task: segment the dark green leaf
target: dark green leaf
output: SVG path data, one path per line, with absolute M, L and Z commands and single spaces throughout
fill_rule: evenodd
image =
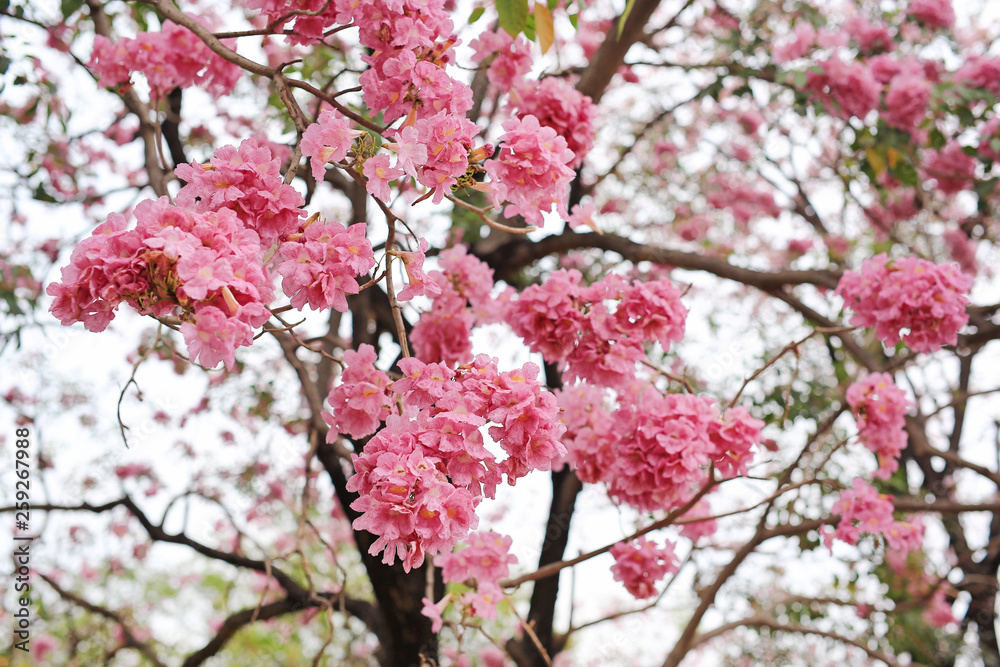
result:
M 547 2 L 547 6 L 550 11 L 551 11 L 555 10 L 558 4 L 558 0 L 548 0 Z
M 0 55 L 0 75 L 5 74 L 7 71 L 11 63 L 11 59 L 6 56 Z
M 497 0 L 496 7 L 498 14 L 500 26 L 511 36 L 515 37 L 524 31 L 530 14 L 528 0 Z
M 474 9 L 470 16 L 468 20 L 468 24 L 472 24 L 479 20 L 483 15 L 485 11 L 485 7 L 481 7 Z
M 939 129 L 935 128 L 929 132 L 929 143 L 932 148 L 939 149 L 946 145 L 947 141 L 942 132 Z
M 65 19 L 69 19 L 75 12 L 81 8 L 84 3 L 84 0 L 61 0 L 61 8 L 62 14 Z
M 574 29 L 578 29 L 579 14 L 570 14 L 569 17 L 570 22 Z
M 36 188 L 32 195 L 33 199 L 44 202 L 49 203 L 56 203 L 57 201 L 52 195 L 47 192 L 40 183 Z

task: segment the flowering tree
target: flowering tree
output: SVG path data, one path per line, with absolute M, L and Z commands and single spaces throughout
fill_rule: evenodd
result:
M 949 0 L 876 3 L 665 1 L 248 0 L 244 2 L 0 1 L 6 245 L 0 250 L 5 406 L 5 455 L 35 446 L 31 509 L 33 625 L 30 649 L 41 664 L 624 664 L 825 664 L 1000 664 L 995 624 L 1000 535 L 997 386 L 996 168 L 1000 152 L 1000 63 L 986 27 L 957 20 Z M 110 405 L 102 375 L 122 362 Z M 6 483 L 4 512 L 26 510 Z M 75 378 L 59 375 L 86 357 Z

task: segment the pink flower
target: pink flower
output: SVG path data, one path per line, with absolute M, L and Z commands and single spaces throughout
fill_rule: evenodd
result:
M 898 467 L 898 457 L 907 444 L 907 436 L 905 430 L 905 414 L 910 405 L 905 393 L 895 385 L 890 375 L 885 373 L 874 373 L 850 386 L 847 392 L 847 399 L 857 422 L 861 441 L 878 456 L 879 467 L 874 476 L 880 479 L 887 479 Z
M 391 400 L 388 390 L 389 380 L 388 375 L 374 366 L 377 356 L 373 346 L 363 343 L 358 351 L 348 350 L 344 354 L 345 369 L 341 377 L 342 382 L 330 390 L 328 400 L 331 407 L 331 413 L 323 412 L 323 419 L 336 429 L 336 433 L 331 430 L 327 437 L 329 441 L 338 433 L 347 433 L 353 438 L 359 438 L 372 434 L 377 430 L 380 423 L 388 417 L 391 405 Z
M 890 549 L 905 553 L 919 548 L 923 540 L 924 531 L 922 525 L 894 521 L 893 514 L 892 496 L 879 494 L 872 486 L 858 477 L 853 480 L 852 488 L 843 490 L 840 499 L 833 505 L 833 513 L 840 513 L 840 520 L 833 536 L 851 545 L 856 545 L 862 534 L 883 535 Z
M 818 93 L 833 114 L 845 120 L 853 116 L 862 119 L 873 109 L 877 107 L 881 91 L 868 68 L 864 63 L 857 61 L 845 63 L 837 56 L 817 63 L 823 69 L 823 74 L 808 73 L 808 87 Z
M 542 212 L 554 209 L 565 217 L 569 183 L 575 174 L 569 166 L 577 158 L 567 146 L 566 140 L 549 127 L 542 127 L 534 116 L 528 115 L 521 118 L 509 119 L 503 123 L 504 134 L 499 141 L 503 144 L 495 156 L 485 162 L 485 169 L 492 182 L 493 205 L 499 207 L 504 202 L 509 202 L 504 209 L 504 216 L 508 218 L 521 214 L 528 223 L 539 226 L 543 223 Z
M 965 153 L 963 148 L 957 141 L 953 140 L 939 150 L 929 150 L 922 169 L 924 176 L 935 180 L 936 188 L 942 193 L 951 195 L 971 188 L 974 182 L 976 163 L 975 158 Z
M 885 119 L 888 124 L 910 132 L 917 128 L 926 116 L 928 103 L 931 93 L 931 85 L 922 75 L 906 72 L 895 76 L 891 81 L 885 97 L 886 106 Z
M 354 138 L 363 134 L 361 130 L 351 130 L 349 121 L 331 110 L 323 109 L 320 113 L 318 122 L 310 124 L 303 134 L 300 146 L 304 156 L 311 157 L 310 161 L 312 174 L 316 181 L 323 182 L 325 174 L 325 165 L 331 161 L 339 162 L 345 159 L 352 145 Z
M 550 127 L 566 141 L 567 147 L 575 156 L 569 166 L 574 169 L 578 168 L 583 162 L 593 145 L 595 137 L 594 123 L 597 115 L 597 108 L 590 98 L 578 92 L 573 85 L 564 79 L 556 77 L 546 77 L 535 85 L 525 84 L 513 90 L 512 99 L 516 101 L 517 117 L 522 119 L 527 115 L 535 116 L 542 127 Z
M 460 550 L 438 556 L 435 560 L 435 565 L 442 568 L 442 577 L 446 583 L 461 583 L 473 580 L 479 585 L 486 583 L 495 584 L 509 575 L 509 566 L 518 562 L 517 557 L 509 553 L 513 538 L 490 531 L 480 531 L 470 534 L 465 540 L 466 546 Z
M 424 238 L 420 238 L 418 244 L 418 249 L 414 251 L 393 251 L 403 262 L 408 279 L 406 286 L 397 294 L 397 300 L 406 301 L 420 295 L 435 296 L 441 294 L 441 286 L 424 273 L 423 266 L 425 259 L 425 253 L 429 246 L 429 242 Z
M 207 306 L 197 310 L 194 323 L 187 322 L 181 325 L 181 332 L 186 342 L 191 359 L 208 368 L 214 368 L 220 361 L 224 362 L 228 370 L 232 370 L 235 363 L 234 353 L 242 338 L 240 328 L 241 322 L 226 316 L 219 308 Z
M 845 299 L 845 305 L 855 311 L 850 323 L 856 326 L 875 327 L 877 336 L 887 345 L 895 345 L 900 339 L 901 329 L 910 329 L 903 339 L 914 352 L 932 352 L 944 345 L 956 345 L 958 330 L 969 320 L 965 308 L 968 303 L 967 294 L 972 284 L 972 279 L 959 271 L 955 264 L 940 265 L 913 257 L 891 261 L 886 254 L 881 254 L 862 264 L 861 272 L 846 271 L 835 291 Z
M 752 417 L 746 409 L 741 406 L 736 406 L 726 411 L 721 419 L 710 426 L 710 438 L 715 446 L 714 459 L 716 467 L 723 476 L 729 478 L 745 475 L 752 457 L 751 448 L 760 441 L 760 432 L 764 425 L 762 421 Z
M 905 15 L 930 28 L 943 29 L 951 28 L 955 22 L 955 14 L 950 0 L 912 0 Z
M 384 153 L 380 153 L 365 160 L 362 172 L 366 178 L 366 189 L 369 194 L 384 202 L 388 202 L 391 197 L 389 183 L 403 175 L 403 171 L 389 165 L 389 156 Z
M 614 579 L 624 584 L 626 590 L 639 600 L 654 597 L 657 593 L 655 585 L 668 574 L 679 571 L 679 563 L 674 552 L 674 544 L 667 539 L 662 547 L 643 536 L 631 541 L 618 543 L 611 547 L 610 552 L 616 562 L 611 568 Z
M 476 51 L 472 57 L 473 62 L 480 64 L 488 61 L 487 79 L 500 90 L 508 91 L 514 88 L 532 68 L 530 44 L 520 34 L 515 40 L 504 29 L 493 32 L 484 32 L 477 38 L 471 41 L 469 46 Z

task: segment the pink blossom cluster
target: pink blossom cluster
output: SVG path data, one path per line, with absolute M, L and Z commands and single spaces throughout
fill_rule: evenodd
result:
M 928 104 L 931 97 L 932 87 L 920 68 L 904 68 L 890 80 L 885 96 L 885 109 L 883 116 L 889 125 L 911 132 L 917 129 L 927 115 Z
M 972 285 L 972 278 L 964 274 L 953 264 L 938 265 L 912 256 L 894 261 L 884 253 L 863 262 L 861 272 L 845 271 L 835 292 L 844 298 L 846 306 L 855 311 L 850 323 L 856 326 L 875 327 L 876 335 L 887 345 L 895 345 L 901 338 L 901 329 L 909 329 L 909 333 L 902 336 L 908 347 L 915 352 L 932 352 L 944 345 L 956 345 L 958 330 L 968 322 L 966 306 L 969 302 L 966 296 Z
M 345 433 L 354 438 L 360 438 L 375 432 L 381 423 L 389 416 L 392 398 L 389 389 L 390 381 L 388 375 L 374 366 L 377 357 L 374 347 L 364 343 L 357 351 L 347 350 L 344 354 L 344 362 L 345 368 L 341 376 L 341 382 L 330 390 L 328 399 L 332 412 L 323 412 L 323 417 L 339 433 Z
M 565 139 L 567 147 L 575 156 L 569 166 L 574 169 L 578 168 L 592 148 L 595 138 L 594 125 L 597 113 L 597 108 L 590 98 L 577 91 L 575 87 L 565 79 L 556 77 L 547 77 L 536 83 L 525 83 L 514 89 L 511 98 L 516 107 L 516 116 L 521 119 L 528 115 L 534 116 L 542 127 L 552 128 L 561 137 Z
M 270 316 L 264 305 L 272 299 L 270 281 L 262 264 L 262 251 L 258 234 L 245 228 L 232 210 L 223 208 L 213 212 L 197 212 L 173 205 L 165 198 L 144 201 L 135 207 L 136 229 L 127 229 L 125 217 L 114 213 L 74 250 L 70 265 L 62 270 L 62 282 L 49 285 L 47 293 L 56 298 L 50 310 L 65 325 L 81 320 L 89 331 L 102 331 L 108 326 L 119 303 L 126 302 L 144 315 L 181 317 L 181 327 L 191 358 L 210 368 L 222 361 L 232 369 L 235 348 L 252 344 L 252 330 L 262 325 Z
M 938 150 L 932 149 L 928 150 L 922 168 L 923 175 L 927 178 L 935 179 L 936 189 L 947 195 L 952 195 L 971 188 L 975 179 L 976 159 L 967 153 L 957 141 L 953 140 Z
M 709 177 L 709 186 L 706 190 L 707 203 L 714 208 L 731 212 L 739 225 L 744 228 L 753 220 L 760 217 L 777 218 L 782 210 L 775 202 L 771 193 L 742 179 L 723 174 L 717 173 Z
M 497 616 L 497 605 L 505 599 L 499 582 L 509 575 L 509 566 L 518 562 L 517 557 L 509 553 L 513 538 L 490 531 L 471 533 L 465 540 L 466 546 L 459 550 L 437 556 L 434 561 L 435 565 L 442 568 L 442 578 L 445 583 L 468 584 L 472 589 L 461 594 L 449 593 L 436 604 L 427 598 L 423 599 L 424 607 L 421 613 L 433 620 L 432 631 L 439 632 L 443 624 L 442 613 L 446 605 L 454 598 L 463 610 L 463 615 L 484 619 L 495 620 Z
M 352 455 L 357 473 L 348 481 L 348 489 L 360 495 L 351 507 L 364 514 L 353 522 L 355 529 L 364 529 L 379 537 L 369 551 L 374 555 L 384 550 L 383 560 L 391 565 L 398 554 L 406 570 L 421 565 L 425 554 L 451 549 L 478 521 L 474 510 L 483 497 L 493 497 L 505 474 L 509 485 L 532 470 L 547 470 L 566 453 L 559 439 L 563 431 L 554 394 L 543 390 L 537 378 L 540 368 L 530 363 L 515 371 L 497 372 L 496 360 L 480 354 L 473 362 L 454 369 L 408 357 L 399 362 L 405 376 L 390 385 L 390 403 L 402 406 L 400 415 L 390 411 L 385 426 L 367 442 L 361 455 Z M 327 422 L 352 428 L 354 437 L 362 437 L 378 427 L 383 397 L 371 392 L 372 403 L 359 409 L 350 404 L 352 398 L 371 391 L 381 378 L 375 372 L 353 374 L 364 386 L 359 390 L 344 383 L 330 394 L 334 414 L 324 416 Z M 481 428 L 491 423 L 489 434 L 508 456 L 499 462 L 484 446 Z
M 359 30 L 361 44 L 373 51 L 362 58 L 370 67 L 360 78 L 365 102 L 372 111 L 383 111 L 386 123 L 405 116 L 417 119 L 435 115 L 443 110 L 454 116 L 462 116 L 472 107 L 472 93 L 469 87 L 448 75 L 444 67 L 454 59 L 453 45 L 458 40 L 453 34 L 453 24 L 442 0 L 396 0 L 385 3 L 352 3 L 351 15 Z
M 583 482 L 606 483 L 612 496 L 641 510 L 668 509 L 682 505 L 707 481 L 708 469 L 713 465 L 725 478 L 745 474 L 755 444 L 759 442 L 763 422 L 754 418 L 742 407 L 731 408 L 722 414 L 713 398 L 688 394 L 662 394 L 650 387 L 618 392 L 618 409 L 609 409 L 607 391 L 586 383 L 578 383 L 557 392 L 560 416 L 566 426 L 563 442 L 568 450 L 567 459 Z M 702 514 L 708 515 L 706 504 L 701 508 Z M 700 526 L 710 532 L 714 527 Z
M 892 496 L 880 494 L 869 484 L 859 477 L 853 480 L 851 488 L 843 491 L 840 498 L 833 506 L 833 513 L 841 515 L 836 529 L 832 536 L 851 545 L 856 545 L 862 534 L 879 535 L 883 536 L 889 548 L 899 552 L 906 553 L 920 548 L 924 538 L 924 527 L 920 522 L 910 523 L 896 521 L 893 516 Z M 829 548 L 832 538 L 828 532 L 824 538 Z
M 333 308 L 341 312 L 348 311 L 347 294 L 357 294 L 360 288 L 355 277 L 364 275 L 376 265 L 371 243 L 366 237 L 366 223 L 357 223 L 348 228 L 336 222 L 306 222 L 304 231 L 289 235 L 280 247 L 280 260 L 274 271 L 283 277 L 281 290 L 291 298 L 292 307 L 301 309 L 308 304 L 310 308 L 323 310 Z
M 310 124 L 303 134 L 300 144 L 303 155 L 310 158 L 311 173 L 317 182 L 322 182 L 325 175 L 325 165 L 331 161 L 338 162 L 344 160 L 352 146 L 354 138 L 364 133 L 359 130 L 351 130 L 349 121 L 332 110 L 324 109 L 320 112 L 317 122 Z
M 438 260 L 443 271 L 431 271 L 428 275 L 421 272 L 423 254 L 407 263 L 407 271 L 410 281 L 399 297 L 408 297 L 416 291 L 408 292 L 415 284 L 421 286 L 422 292 L 433 298 L 431 309 L 421 316 L 409 337 L 416 355 L 426 361 L 440 361 L 450 365 L 467 362 L 472 358 L 471 332 L 474 326 L 491 322 L 496 320 L 495 304 L 490 297 L 493 284 L 493 271 L 483 262 L 467 252 L 466 246 L 460 244 L 441 252 Z M 425 248 L 426 241 L 422 241 L 421 248 Z
M 874 23 L 862 16 L 856 15 L 848 20 L 844 27 L 851 37 L 858 44 L 860 52 L 867 53 L 873 53 L 893 50 L 895 46 L 894 41 L 887 25 L 880 22 Z
M 403 128 L 397 133 L 396 142 L 398 156 L 397 167 L 420 183 L 434 191 L 434 203 L 439 203 L 447 192 L 458 183 L 458 179 L 467 174 L 474 140 L 480 128 L 463 116 L 442 111 L 434 115 L 418 118 L 414 123 Z
M 680 301 L 680 293 L 668 279 L 630 283 L 613 273 L 589 286 L 582 286 L 579 270 L 555 270 L 543 284 L 530 286 L 508 304 L 504 318 L 533 351 L 541 353 L 548 362 L 564 365 L 570 378 L 580 378 L 605 386 L 620 386 L 630 383 L 635 373 L 635 363 L 645 356 L 644 342 L 659 342 L 665 351 L 683 337 L 687 311 Z M 614 312 L 609 311 L 606 302 L 617 302 Z
M 279 30 L 288 30 L 293 22 L 295 28 L 289 31 L 289 40 L 294 43 L 305 44 L 323 39 L 324 30 L 341 22 L 346 24 L 350 22 L 350 16 L 343 13 L 352 3 L 342 0 L 331 1 L 327 0 L 244 0 L 247 8 L 261 11 L 269 22 L 275 22 L 275 28 Z
M 965 63 L 954 72 L 954 81 L 972 89 L 980 89 L 987 90 L 995 94 L 1000 94 L 1000 57 L 990 57 L 983 55 L 976 55 L 968 58 Z
M 657 595 L 656 584 L 668 574 L 678 572 L 679 563 L 674 550 L 675 545 L 667 539 L 662 547 L 643 536 L 633 540 L 618 543 L 611 547 L 610 552 L 616 562 L 611 568 L 614 579 L 622 583 L 628 592 L 638 599 L 646 599 Z
M 862 119 L 873 109 L 878 107 L 881 90 L 865 63 L 856 60 L 846 63 L 837 56 L 818 62 L 818 66 L 822 69 L 822 73 L 808 72 L 808 88 L 816 92 L 827 108 L 835 115 L 846 120 L 853 116 Z
M 950 0 L 913 0 L 907 9 L 906 16 L 930 28 L 937 29 L 948 29 L 954 25 L 956 17 Z
M 705 396 L 686 394 L 662 394 L 651 388 L 647 388 L 630 400 L 619 399 L 624 403 L 615 414 L 615 431 L 618 435 L 613 451 L 616 462 L 604 478 L 611 496 L 643 511 L 674 508 L 687 502 L 708 479 L 709 466 L 714 463 L 725 473 L 744 471 L 750 458 L 750 449 L 758 441 L 763 422 L 753 418 L 744 410 L 729 410 L 722 421 L 715 399 Z
M 493 157 L 485 162 L 485 169 L 491 180 L 491 191 L 494 207 L 500 207 L 505 201 L 504 216 L 509 218 L 519 214 L 530 224 L 539 226 L 543 223 L 542 213 L 554 209 L 564 217 L 568 216 L 566 209 L 569 185 L 575 173 L 570 168 L 577 156 L 567 146 L 567 141 L 552 128 L 542 126 L 536 117 L 530 114 L 520 118 L 507 119 L 502 126 L 505 132 L 500 138 L 501 147 Z
M 175 170 L 176 175 L 186 183 L 174 198 L 178 205 L 200 212 L 217 211 L 224 208 L 232 210 L 244 225 L 258 234 L 263 245 L 269 247 L 281 237 L 297 232 L 304 199 L 292 186 L 284 184 L 280 171 L 280 159 L 273 156 L 270 148 L 254 139 L 242 141 L 238 149 L 232 146 L 219 147 L 207 164 L 179 164 Z
M 531 70 L 532 62 L 530 43 L 520 35 L 515 40 L 504 29 L 494 31 L 486 31 L 469 43 L 474 52 L 471 60 L 477 64 L 487 63 L 487 80 L 501 91 L 509 91 L 522 81 L 525 75 Z
M 240 68 L 217 55 L 199 38 L 188 29 L 167 20 L 159 32 L 141 32 L 134 38 L 119 39 L 113 42 L 103 35 L 96 35 L 90 61 L 88 65 L 99 77 L 98 86 L 113 87 L 129 81 L 130 72 L 140 72 L 146 76 L 155 97 L 162 97 L 175 87 L 185 88 L 197 84 L 216 97 L 231 93 L 242 73 Z M 235 48 L 235 39 L 221 40 L 228 48 Z
M 878 457 L 879 467 L 874 476 L 880 479 L 886 479 L 898 469 L 898 457 L 907 444 L 907 436 L 905 430 L 905 415 L 910 403 L 903 390 L 896 386 L 891 376 L 886 373 L 873 373 L 849 386 L 846 397 L 858 425 L 860 440 Z

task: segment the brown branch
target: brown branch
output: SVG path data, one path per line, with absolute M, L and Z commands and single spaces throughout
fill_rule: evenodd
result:
M 869 657 L 883 662 L 891 667 L 900 667 L 900 663 L 894 657 L 879 650 L 870 648 L 866 642 L 829 632 L 803 626 L 779 623 L 776 619 L 762 615 L 756 615 L 732 623 L 726 624 L 695 638 L 692 647 L 697 646 L 740 627 L 751 627 L 766 628 L 774 631 L 801 634 L 810 634 L 830 639 L 853 646 L 865 652 Z
M 39 576 L 62 598 L 86 610 L 115 622 L 121 629 L 125 647 L 136 649 L 156 667 L 165 667 L 164 663 L 159 660 L 151 645 L 147 642 L 139 640 L 126 624 L 120 614 L 105 608 L 89 602 L 81 597 L 60 587 L 53 579 L 43 573 L 39 572 Z

